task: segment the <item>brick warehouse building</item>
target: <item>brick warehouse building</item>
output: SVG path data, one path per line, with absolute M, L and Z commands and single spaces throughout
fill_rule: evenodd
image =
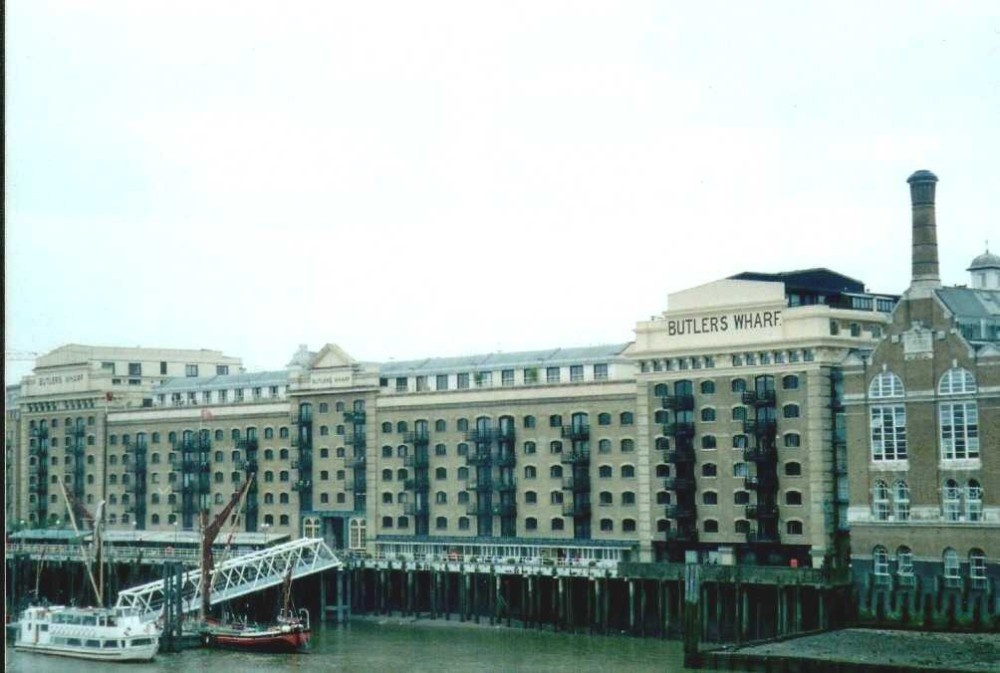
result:
M 1000 258 L 987 252 L 971 264 L 972 286 L 943 287 L 939 277 L 936 237 L 935 192 L 937 178 L 926 170 L 909 177 L 913 217 L 913 277 L 880 341 L 872 352 L 852 359 L 844 372 L 850 480 L 850 522 L 854 580 L 858 589 L 862 618 L 930 625 L 966 624 L 996 612 L 997 582 L 1000 577 L 1000 393 Z
M 871 511 L 867 453 L 872 432 L 857 381 L 898 335 L 903 313 L 893 295 L 868 293 L 862 283 L 823 268 L 776 274 L 746 273 L 672 294 L 664 313 L 637 324 L 633 343 L 385 363 L 360 363 L 332 343 L 315 352 L 301 348 L 283 371 L 244 373 L 239 360 L 216 352 L 64 346 L 40 358 L 33 374 L 7 393 L 7 522 L 51 523 L 66 517 L 58 480 L 90 507 L 105 500 L 109 525 L 123 531 L 193 529 L 199 508 L 217 509 L 241 482 L 255 477 L 235 524 L 241 530 L 324 537 L 332 546 L 375 554 L 470 554 L 524 558 L 576 558 L 600 562 L 697 560 L 720 564 L 845 568 L 853 548 L 859 587 L 884 586 L 867 580 L 865 550 L 881 545 L 895 553 L 897 542 L 858 542 L 870 530 L 887 530 L 883 520 L 869 526 L 858 510 Z M 977 368 L 995 351 L 996 330 L 985 315 L 964 313 L 960 327 L 977 345 Z M 982 450 L 983 473 L 956 475 L 957 489 L 983 496 L 982 518 L 997 521 Z M 971 539 L 953 548 L 982 551 L 986 559 L 986 594 L 992 596 L 996 555 L 977 526 L 965 525 Z M 995 257 L 974 262 L 975 282 L 997 283 Z M 976 431 L 985 449 L 990 435 L 983 401 Z M 982 396 L 989 390 L 986 374 L 970 366 Z

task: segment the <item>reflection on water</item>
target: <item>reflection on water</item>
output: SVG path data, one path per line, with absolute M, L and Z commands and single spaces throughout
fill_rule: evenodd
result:
M 225 651 L 191 650 L 176 654 L 160 654 L 153 662 L 145 664 L 111 664 L 8 651 L 6 670 L 18 673 L 128 673 L 141 670 L 146 673 L 208 671 L 216 673 L 245 673 L 291 671 L 303 673 L 337 671 L 405 671 L 443 673 L 466 671 L 542 671 L 584 673 L 609 673 L 617 671 L 671 673 L 683 671 L 680 642 L 620 637 L 574 635 L 433 621 L 412 622 L 389 618 L 382 620 L 359 620 L 346 626 L 316 625 L 310 653 L 290 655 L 252 654 Z

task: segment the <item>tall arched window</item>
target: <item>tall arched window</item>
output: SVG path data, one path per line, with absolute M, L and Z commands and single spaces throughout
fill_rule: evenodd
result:
M 986 586 L 986 560 L 985 553 L 980 549 L 972 549 L 969 554 L 969 575 L 972 588 L 979 589 L 984 589 Z
M 896 550 L 897 574 L 901 585 L 912 585 L 914 582 L 913 557 L 911 549 L 906 546 L 901 546 Z
M 873 571 L 876 582 L 888 581 L 889 576 L 889 557 L 887 549 L 883 545 L 878 545 L 873 550 Z
M 906 427 L 905 405 L 901 403 L 905 393 L 901 379 L 891 372 L 883 372 L 873 379 L 869 388 L 869 397 L 874 400 L 900 399 L 900 403 L 894 404 L 877 403 L 870 407 L 871 448 L 873 461 L 903 460 L 907 458 Z
M 320 520 L 315 517 L 306 517 L 303 521 L 303 536 L 309 538 L 316 538 L 320 537 Z
M 873 489 L 873 516 L 876 521 L 887 521 L 889 517 L 889 499 L 890 495 L 888 486 L 884 480 L 879 480 L 875 482 Z
M 908 521 L 910 517 L 910 494 L 908 484 L 902 480 L 897 480 L 893 486 L 893 504 L 894 516 L 896 521 Z
M 958 460 L 979 458 L 980 448 L 978 421 L 978 408 L 975 399 L 942 401 L 939 406 L 941 457 L 945 460 Z M 976 381 L 970 372 L 961 368 L 952 368 L 942 376 L 937 390 L 940 396 L 956 396 L 971 395 L 976 392 Z
M 943 518 L 947 521 L 959 521 L 961 509 L 961 489 L 958 484 L 954 479 L 948 479 L 945 483 L 942 493 L 942 510 Z
M 966 521 L 977 522 L 982 520 L 982 510 L 983 490 L 980 484 L 977 480 L 973 479 L 968 482 L 965 491 L 965 511 Z
M 363 549 L 366 544 L 366 522 L 364 519 L 357 518 L 350 520 L 350 536 L 349 545 L 351 549 Z
M 957 551 L 950 547 L 945 549 L 943 556 L 944 578 L 946 586 L 951 587 L 955 587 L 959 586 L 960 578 L 959 574 L 960 568 L 959 557 Z

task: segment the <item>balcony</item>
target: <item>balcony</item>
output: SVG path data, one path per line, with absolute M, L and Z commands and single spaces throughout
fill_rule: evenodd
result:
M 311 456 L 306 456 L 291 461 L 291 468 L 307 472 L 312 470 L 313 464 Z
M 665 538 L 668 542 L 682 543 L 687 542 L 693 543 L 698 541 L 698 530 L 692 526 L 682 526 L 684 527 L 672 528 L 666 531 Z
M 753 505 L 746 505 L 744 509 L 746 517 L 750 519 L 775 519 L 778 515 L 778 509 L 776 505 L 770 504 L 757 504 Z
M 362 432 L 355 432 L 353 433 L 347 433 L 345 437 L 345 443 L 356 448 L 365 448 L 366 444 L 366 433 Z
M 367 482 L 363 479 L 357 480 L 350 478 L 344 482 L 344 490 L 347 492 L 352 492 L 358 494 L 364 494 L 367 490 Z
M 169 462 L 171 466 L 174 470 L 186 473 L 201 472 L 210 472 L 210 464 L 207 459 L 199 459 L 178 457 L 174 456 Z
M 345 467 L 349 469 L 362 469 L 366 467 L 367 460 L 365 456 L 356 456 L 352 457 L 345 458 Z
M 750 490 L 765 491 L 772 491 L 777 485 L 777 480 L 774 475 L 766 474 L 761 475 L 751 476 L 744 477 L 744 487 Z
M 517 487 L 516 480 L 514 477 L 506 477 L 494 482 L 496 488 L 500 493 L 515 492 Z
M 771 390 L 747 390 L 742 393 L 742 400 L 743 404 L 750 405 L 757 407 L 773 407 L 776 403 L 776 396 L 775 392 L 772 388 Z
M 671 423 L 663 424 L 663 434 L 665 435 L 677 437 L 693 437 L 695 430 L 693 422 L 675 422 Z
M 696 515 L 694 507 L 690 505 L 672 504 L 664 507 L 664 514 L 667 518 L 681 520 L 689 520 L 694 519 Z
M 235 445 L 236 449 L 249 450 L 257 450 L 259 446 L 258 441 L 256 437 L 249 438 L 243 438 L 236 440 Z
M 196 452 L 207 451 L 211 449 L 211 439 L 206 435 L 204 436 L 194 436 L 183 438 L 172 443 L 172 445 L 175 451 L 182 452 Z
M 300 479 L 293 484 L 292 489 L 295 491 L 303 492 L 312 490 L 312 484 L 311 480 L 305 479 Z
M 747 544 L 774 544 L 780 541 L 778 534 L 774 531 L 750 531 L 746 534 Z
M 34 446 L 29 447 L 29 455 L 43 457 L 47 456 L 48 452 L 48 447 L 44 445 Z
M 752 434 L 759 437 L 772 437 L 776 434 L 777 424 L 775 420 L 745 420 L 743 423 L 743 433 Z
M 137 441 L 129 444 L 125 445 L 124 450 L 126 453 L 130 453 L 135 454 L 146 452 L 148 448 L 147 443 L 144 441 L 141 442 Z M 67 449 L 70 447 L 67 445 Z
M 666 490 L 679 491 L 689 491 L 694 489 L 695 485 L 694 480 L 692 479 L 680 477 L 669 477 L 664 479 L 664 487 Z
M 465 437 L 467 441 L 479 443 L 488 443 L 492 441 L 494 434 L 493 428 L 478 428 L 466 432 Z
M 563 464 L 578 465 L 582 465 L 589 464 L 590 460 L 590 450 L 585 451 L 572 451 L 561 454 L 560 460 Z
M 404 457 L 404 465 L 407 467 L 417 469 L 427 469 L 429 466 L 429 455 L 425 452 L 421 452 L 409 455 Z
M 515 438 L 515 429 L 513 425 L 501 425 L 494 430 L 494 437 L 498 442 L 509 443 L 513 442 Z
M 590 439 L 590 426 L 587 424 L 572 424 L 570 425 L 561 427 L 561 437 L 573 441 L 582 441 Z
M 425 430 L 420 431 L 412 431 L 403 433 L 403 442 L 417 446 L 426 446 L 429 442 L 429 433 Z
M 516 466 L 516 455 L 511 451 L 501 451 L 496 457 L 496 465 L 502 468 L 508 468 Z
M 743 450 L 743 457 L 745 461 L 760 463 L 771 463 L 777 461 L 777 451 L 772 448 L 763 448 L 757 447 L 755 448 L 747 448 Z
M 478 492 L 491 492 L 494 488 L 494 482 L 488 478 L 484 478 L 482 479 L 469 479 L 466 483 L 466 490 Z
M 695 454 L 693 450 L 689 449 L 673 449 L 664 452 L 664 458 L 665 462 L 672 464 L 691 463 L 695 462 Z
M 147 486 L 145 481 L 134 480 L 124 487 L 126 492 L 136 495 L 137 497 L 145 495 L 147 492 Z
M 563 503 L 562 510 L 563 516 L 571 516 L 577 518 L 586 517 L 590 516 L 593 507 L 589 501 L 579 502 L 575 501 Z
M 489 451 L 482 452 L 469 453 L 466 458 L 467 463 L 468 465 L 484 467 L 492 465 L 493 457 Z
M 423 502 L 408 502 L 404 504 L 404 514 L 411 516 L 428 516 L 430 511 L 429 504 L 425 501 Z
M 667 410 L 680 411 L 692 411 L 694 408 L 694 397 L 690 394 L 683 394 L 679 395 L 669 395 L 661 397 L 662 408 Z
M 258 464 L 257 460 L 253 459 L 244 459 L 236 463 L 237 470 L 242 470 L 248 473 L 252 474 L 258 472 Z
M 68 456 L 72 456 L 78 458 L 83 457 L 85 450 L 84 446 L 77 444 L 72 445 L 67 445 L 65 451 Z M 140 454 L 144 456 L 144 453 Z
M 563 477 L 562 484 L 562 490 L 570 490 L 574 492 L 585 492 L 590 490 L 591 486 L 590 474 L 583 474 L 571 475 Z
M 67 428 L 67 434 L 73 437 L 81 437 L 85 436 L 86 432 L 86 427 L 81 425 L 74 425 Z
M 294 425 L 304 425 L 311 424 L 313 420 L 312 410 L 308 409 L 300 409 L 299 412 L 290 414 L 290 423 Z
M 42 427 L 34 427 L 30 429 L 30 436 L 35 437 L 40 439 L 44 439 L 49 437 L 49 431 L 47 426 Z
M 510 517 L 516 515 L 516 504 L 512 502 L 502 503 L 493 506 L 493 514 L 502 517 Z
M 343 418 L 346 423 L 357 425 L 361 425 L 366 423 L 366 411 L 353 411 L 351 412 L 344 412 Z
M 471 516 L 493 516 L 493 508 L 491 504 L 471 501 L 467 504 L 466 513 Z
M 425 476 L 420 477 L 412 477 L 404 480 L 404 489 L 425 492 L 429 490 L 429 479 Z

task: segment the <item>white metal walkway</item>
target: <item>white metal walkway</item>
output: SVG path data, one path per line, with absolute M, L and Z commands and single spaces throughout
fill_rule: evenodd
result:
M 214 566 L 210 602 L 216 604 L 281 584 L 291 566 L 293 579 L 340 567 L 342 563 L 321 538 L 303 538 L 287 543 L 228 559 Z M 163 609 L 164 600 L 162 579 L 120 591 L 115 607 L 138 609 L 142 618 L 151 621 L 159 617 Z M 200 581 L 201 569 L 183 573 L 182 596 L 182 612 L 186 614 L 199 611 L 201 601 Z

